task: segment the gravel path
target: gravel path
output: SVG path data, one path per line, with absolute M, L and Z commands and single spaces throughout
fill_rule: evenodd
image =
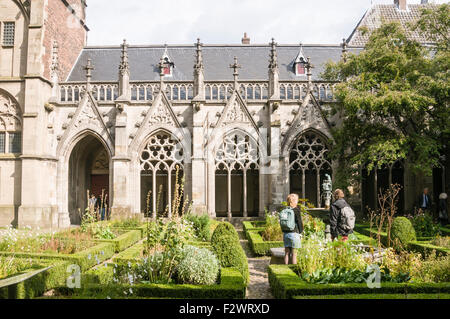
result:
M 247 288 L 247 292 L 246 299 L 274 299 L 270 291 L 270 286 L 268 281 L 268 277 L 267 268 L 270 263 L 270 257 L 255 257 L 249 247 L 248 241 L 245 237 L 244 233 L 242 229 L 237 228 L 240 238 L 240 242 L 246 254 L 248 261 L 250 280 L 249 284 Z

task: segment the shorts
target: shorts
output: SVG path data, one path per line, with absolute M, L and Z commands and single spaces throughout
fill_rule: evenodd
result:
M 300 234 L 295 232 L 291 232 L 289 233 L 283 233 L 283 237 L 284 247 L 288 248 L 295 248 L 297 249 L 301 247 L 301 245 Z

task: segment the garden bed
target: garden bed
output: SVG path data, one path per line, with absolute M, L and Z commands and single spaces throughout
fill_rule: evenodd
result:
M 450 249 L 444 247 L 438 246 L 431 244 L 431 240 L 418 240 L 409 242 L 407 248 L 412 251 L 419 252 L 423 254 L 429 254 L 434 250 L 439 255 L 447 255 L 450 253 Z M 372 229 L 372 231 L 367 227 L 360 225 L 354 227 L 361 233 L 367 236 L 372 236 L 373 239 L 376 240 L 378 231 Z M 388 245 L 387 240 L 388 241 L 386 232 L 380 232 L 380 240 L 383 245 Z
M 195 299 L 245 299 L 245 289 L 244 280 L 239 271 L 233 268 L 221 268 L 219 283 L 212 285 L 169 284 L 145 284 L 141 283 L 133 285 L 113 284 L 113 268 L 109 266 L 90 271 L 84 281 L 83 289 L 79 289 L 71 290 L 65 287 L 59 287 L 56 291 L 63 296 L 79 297 L 86 298 L 101 298 L 99 299 L 132 297 L 145 298 L 149 297 L 156 298 L 172 298 Z
M 0 280 L 0 299 L 28 299 L 40 296 L 46 291 L 50 290 L 65 284 L 68 276 L 67 267 L 71 264 L 70 262 L 54 260 L 33 260 L 34 267 L 23 271 L 19 273 Z
M 110 243 L 114 244 L 115 250 L 116 253 L 120 252 L 131 246 L 136 243 L 142 239 L 142 234 L 141 230 L 129 230 L 121 235 L 114 239 L 95 239 L 94 241 L 98 243 Z
M 282 265 L 270 265 L 268 269 L 270 287 L 275 298 L 284 299 L 290 299 L 296 296 L 326 295 L 371 294 L 435 294 L 437 295 L 450 293 L 450 283 L 381 283 L 381 288 L 369 288 L 366 283 L 334 284 L 311 284 L 304 281 L 295 273 L 292 266 Z

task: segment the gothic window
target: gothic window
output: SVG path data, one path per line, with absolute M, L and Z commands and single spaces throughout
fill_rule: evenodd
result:
M 322 203 L 321 192 L 321 185 L 326 173 L 331 176 L 331 164 L 328 158 L 329 150 L 323 137 L 312 131 L 308 131 L 300 136 L 295 143 L 290 153 L 289 163 L 290 179 L 290 184 L 291 192 L 298 193 L 304 198 L 308 199 L 320 208 Z
M 260 100 L 261 98 L 261 86 L 257 85 L 255 89 L 255 99 Z
M 268 97 L 268 88 L 265 84 L 263 87 L 263 90 L 262 99 L 267 99 Z
M 254 90 L 253 91 L 253 86 L 249 85 L 247 88 L 247 99 L 253 100 L 254 98 L 253 94 Z
M 180 100 L 186 100 L 186 86 L 184 85 L 183 84 L 180 88 Z
M 296 100 L 300 99 L 300 88 L 297 84 L 294 89 L 294 99 L 298 99 Z
M 324 86 L 322 85 L 320 85 L 319 90 L 319 95 L 321 100 L 325 100 L 326 98 L 326 91 Z
M 284 100 L 285 98 L 286 100 L 286 89 L 284 85 L 280 86 L 280 98 Z
M 207 100 L 211 100 L 211 87 L 212 86 L 208 85 L 206 86 L 205 87 L 205 99 Z
M 221 85 L 220 88 L 220 100 L 225 100 L 226 93 L 226 89 L 225 86 Z
M 141 85 L 140 87 L 139 85 L 139 95 L 138 100 L 143 101 L 145 100 L 145 87 Z
M 153 216 L 159 213 L 165 212 L 166 206 L 170 216 L 172 212 L 172 195 L 175 188 L 176 174 L 178 168 L 179 180 L 181 179 L 184 165 L 184 157 L 182 144 L 168 133 L 164 132 L 157 132 L 150 137 L 143 150 L 140 156 L 141 182 L 141 208 L 145 208 L 148 193 L 151 192 L 151 203 L 148 203 Z M 157 203 L 158 196 L 161 201 Z
M 3 46 L 14 46 L 15 32 L 15 22 L 4 22 L 3 25 Z
M 293 89 L 291 85 L 288 85 L 287 90 L 287 98 L 288 100 L 292 100 L 293 98 Z
M 66 100 L 66 89 L 63 87 L 61 87 L 60 92 L 60 98 L 61 102 L 65 102 Z
M 174 100 L 178 100 L 179 98 L 179 87 L 176 85 L 174 85 L 173 88 L 172 92 L 173 91 L 172 99 Z
M 241 85 L 239 91 L 240 94 L 243 99 L 246 99 L 246 90 L 244 85 Z
M 79 94 L 80 92 L 78 87 L 75 87 L 74 92 L 74 101 L 78 102 L 80 99 L 80 94 Z
M 134 85 L 131 89 L 131 100 L 137 100 L 137 87 L 135 86 Z
M 193 87 L 194 86 L 190 85 L 188 87 L 188 98 L 189 100 L 193 99 Z
M 149 101 L 153 100 L 153 91 L 151 86 L 147 86 L 147 101 Z
M 215 159 L 216 173 L 216 213 L 226 213 L 229 217 L 233 214 L 238 214 L 242 212 L 245 218 L 249 213 L 257 214 L 259 209 L 258 205 L 259 161 L 259 151 L 257 143 L 249 136 L 241 132 L 234 131 L 226 135 L 223 140 L 216 153 Z M 226 188 L 227 200 L 224 202 L 224 188 Z
M 17 103 L 10 97 L 4 94 L 0 93 L 0 153 L 21 153 L 22 143 L 22 137 L 21 133 L 22 129 L 22 123 L 20 115 L 21 114 L 20 109 Z
M 215 84 L 212 88 L 212 100 L 218 100 L 218 88 Z

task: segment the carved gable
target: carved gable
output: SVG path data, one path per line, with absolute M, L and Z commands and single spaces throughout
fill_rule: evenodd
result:
M 225 126 L 229 124 L 239 123 L 244 124 L 252 125 L 256 130 L 258 129 L 245 103 L 240 96 L 240 95 L 234 92 L 224 109 L 223 113 L 219 119 L 216 126 L 217 127 Z
M 176 116 L 173 111 L 170 103 L 165 94 L 165 93 L 161 92 L 157 97 L 154 102 L 149 111 L 144 121 L 145 125 L 141 125 L 144 127 L 146 126 L 163 125 L 167 125 L 175 127 L 181 127 L 181 126 Z

